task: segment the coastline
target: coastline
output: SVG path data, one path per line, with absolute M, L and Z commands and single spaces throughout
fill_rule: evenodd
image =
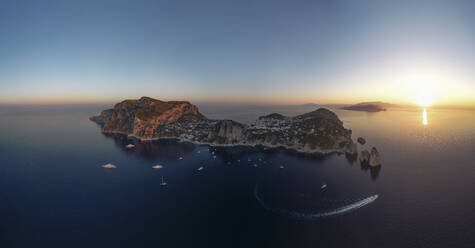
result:
M 337 150 L 326 150 L 316 149 L 310 150 L 300 149 L 282 144 L 278 145 L 274 145 L 261 143 L 252 143 L 254 144 L 246 143 L 241 143 L 223 144 L 207 142 L 201 142 L 184 138 L 176 137 L 170 137 L 172 136 L 167 137 L 147 138 L 145 139 L 141 137 L 132 134 L 128 134 L 120 131 L 105 132 L 101 132 L 105 134 L 120 135 L 126 136 L 128 138 L 132 138 L 137 140 L 141 142 L 150 142 L 162 140 L 175 140 L 178 142 L 183 143 L 187 142 L 196 145 L 207 145 L 213 147 L 236 147 L 240 146 L 247 147 L 257 147 L 261 146 L 265 148 L 272 149 L 277 149 L 281 148 L 303 154 L 316 155 L 344 154 L 346 152 L 344 148 Z

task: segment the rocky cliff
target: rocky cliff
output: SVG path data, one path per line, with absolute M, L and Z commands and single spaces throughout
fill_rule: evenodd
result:
M 136 100 L 126 100 L 115 105 L 113 109 L 103 110 L 99 116 L 94 116 L 89 119 L 101 125 L 103 133 L 116 133 L 128 135 L 143 140 L 149 140 L 169 138 L 174 138 L 195 143 L 226 146 L 231 145 L 240 145 L 251 146 L 260 145 L 270 147 L 283 147 L 306 153 L 321 153 L 344 152 L 353 154 L 357 152 L 351 137 L 351 130 L 345 129 L 342 122 L 337 115 L 329 110 L 321 108 L 309 113 L 293 117 L 289 117 L 278 114 L 272 114 L 260 117 L 252 125 L 246 125 L 230 120 L 209 120 L 201 114 L 196 106 L 184 101 L 171 101 L 167 102 L 145 97 Z

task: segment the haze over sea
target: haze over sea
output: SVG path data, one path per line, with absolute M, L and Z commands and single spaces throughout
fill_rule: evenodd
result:
M 474 242 L 475 210 L 475 110 L 448 110 L 427 108 L 425 118 L 421 108 L 391 109 L 385 112 L 371 113 L 333 109 L 348 128 L 352 129 L 354 139 L 362 135 L 367 141 L 365 146 L 358 145 L 358 150 L 377 146 L 384 162 L 380 169 L 369 169 L 336 154 L 324 157 L 305 156 L 280 150 L 267 150 L 256 148 L 218 148 L 166 141 L 140 143 L 122 136 L 106 136 L 101 134 L 100 127 L 87 119 L 107 106 L 89 106 L 21 107 L 0 107 L 0 247 L 120 247 L 371 247 L 472 247 Z M 342 203 L 376 194 L 380 197 L 371 204 L 348 214 L 312 221 L 294 220 L 269 212 L 253 196 L 257 184 L 262 198 L 278 207 L 312 210 L 322 207 L 335 207 Z M 277 112 L 287 115 L 296 115 L 315 110 L 316 105 L 259 106 L 202 105 L 199 110 L 208 118 L 226 118 L 248 123 L 261 115 Z M 105 170 L 99 166 L 108 163 L 117 164 L 117 169 Z M 166 188 L 160 186 L 162 175 L 169 184 Z M 151 169 L 156 163 L 165 166 L 160 170 Z M 129 143 L 137 145 L 134 149 L 124 148 Z M 324 191 L 320 187 L 324 182 L 328 185 Z

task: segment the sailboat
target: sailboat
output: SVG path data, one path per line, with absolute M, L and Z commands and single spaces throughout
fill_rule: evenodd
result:
M 167 186 L 167 184 L 164 180 L 164 178 L 162 175 L 162 180 L 160 184 L 162 186 Z

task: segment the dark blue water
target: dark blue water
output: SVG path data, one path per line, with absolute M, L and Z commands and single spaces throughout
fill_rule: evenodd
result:
M 475 116 L 473 111 L 458 111 L 428 110 L 428 124 L 424 126 L 420 110 L 401 110 L 370 114 L 361 112 L 337 111 L 346 126 L 352 128 L 355 136 L 363 135 L 369 141 L 365 147 L 377 146 L 383 157 L 383 167 L 371 170 L 349 160 L 344 156 L 305 156 L 281 150 L 266 150 L 262 148 L 218 148 L 166 141 L 140 143 L 122 136 L 104 136 L 97 125 L 89 121 L 88 117 L 99 112 L 104 106 L 69 106 L 51 108 L 3 107 L 0 112 L 0 247 L 473 247 L 475 226 Z M 314 221 L 294 220 L 269 212 L 253 197 L 256 184 L 263 198 L 275 207 L 316 211 L 325 208 L 333 208 L 356 199 L 376 194 L 380 197 L 373 203 L 348 214 Z M 246 122 L 256 116 L 276 111 L 276 107 L 247 109 L 230 107 L 226 114 L 233 113 L 237 120 Z M 205 115 L 220 118 L 220 112 L 208 106 L 202 109 Z M 298 114 L 308 109 L 287 107 L 283 112 Z M 109 170 L 99 167 L 107 162 L 117 165 L 116 169 Z M 156 171 L 150 167 L 161 163 L 165 168 Z M 167 188 L 160 185 L 162 175 L 168 183 Z M 137 145 L 133 150 L 124 148 L 129 143 Z M 322 183 L 329 185 L 325 190 L 319 189 Z M 205 167 L 203 171 L 196 170 L 201 166 Z

